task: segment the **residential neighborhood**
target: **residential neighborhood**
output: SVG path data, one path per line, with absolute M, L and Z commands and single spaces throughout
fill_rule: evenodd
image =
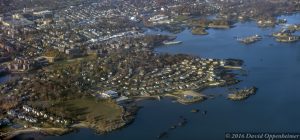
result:
M 263 41 L 265 37 L 270 41 L 286 44 L 299 43 L 300 23 L 286 24 L 290 21 L 279 15 L 292 15 L 300 11 L 300 0 L 151 0 L 7 0 L 2 0 L 0 4 L 0 76 L 3 80 L 0 85 L 0 139 L 17 135 L 24 131 L 40 132 L 51 135 L 64 134 L 82 128 L 89 128 L 98 133 L 107 133 L 125 126 L 129 124 L 134 120 L 138 110 L 140 101 L 146 99 L 159 99 L 170 96 L 176 102 L 183 104 L 191 104 L 214 98 L 217 94 L 210 96 L 200 93 L 208 89 L 219 92 L 218 88 L 234 86 L 244 80 L 254 81 L 242 77 L 247 73 L 246 69 L 255 70 L 264 66 L 272 59 L 265 59 L 261 56 L 255 58 L 251 48 L 241 48 L 235 38 L 243 44 L 250 46 Z M 241 94 L 231 93 L 228 99 L 239 100 L 245 99 L 257 92 L 255 87 L 255 91 L 250 89 L 240 90 Z M 266 33 L 263 37 L 255 33 L 247 37 L 245 33 L 250 30 Z M 180 115 L 180 127 L 187 123 L 186 119 Z M 276 43 L 266 43 L 260 46 L 276 46 Z M 245 24 L 252 28 L 235 28 Z M 264 47 L 255 56 L 264 53 Z M 246 65 L 242 59 L 246 59 L 250 66 Z M 259 66 L 250 65 L 259 62 Z M 198 39 L 201 43 L 193 44 Z M 232 39 L 235 43 L 227 43 Z M 245 58 L 243 53 L 249 53 Z M 240 34 L 246 37 L 241 39 Z M 218 45 L 209 45 L 213 42 Z M 202 115 L 207 115 L 204 110 Z

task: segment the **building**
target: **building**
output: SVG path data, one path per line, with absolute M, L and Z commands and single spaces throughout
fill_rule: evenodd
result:
M 19 18 L 21 19 L 14 19 L 6 20 L 2 20 L 2 24 L 5 26 L 13 28 L 19 27 L 23 27 L 27 26 L 34 25 L 34 22 L 28 20 L 24 18 Z
M 164 15 L 156 15 L 154 16 L 150 18 L 149 17 L 149 22 L 152 22 L 154 24 L 171 24 L 169 23 L 173 20 L 169 20 L 169 17 Z
M 15 58 L 12 62 L 7 65 L 7 68 L 12 72 L 24 72 L 32 70 L 34 66 L 34 64 L 32 60 L 30 60 L 23 58 Z
M 117 92 L 112 90 L 107 90 L 109 91 L 106 91 L 102 93 L 101 94 L 102 97 L 105 98 L 115 98 L 119 97 L 118 93 Z
M 66 49 L 65 53 L 71 56 L 72 57 L 80 56 L 81 54 L 81 50 L 78 48 L 72 48 L 70 49 Z
M 33 12 L 33 15 L 38 16 L 44 18 L 52 18 L 54 16 L 53 12 L 48 10 L 43 10 L 45 11 L 41 11 Z
M 46 59 L 49 63 L 53 63 L 57 61 L 59 58 L 55 57 L 45 56 L 40 57 Z

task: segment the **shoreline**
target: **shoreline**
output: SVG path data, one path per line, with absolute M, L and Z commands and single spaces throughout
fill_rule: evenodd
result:
M 25 134 L 39 132 L 37 133 L 42 133 L 47 135 L 62 135 L 67 134 L 71 132 L 72 132 L 72 130 L 79 128 L 89 128 L 94 130 L 94 129 L 87 126 L 86 124 L 79 123 L 77 124 L 73 124 L 76 126 L 69 128 L 28 128 L 20 130 L 17 130 L 13 132 L 10 133 L 12 134 L 5 138 L 6 140 L 7 138 L 9 139 L 19 135 Z M 152 99 L 157 99 L 161 97 L 159 96 L 142 96 L 138 97 L 133 97 L 134 101 L 140 101 Z M 162 97 L 174 97 L 177 99 L 178 97 L 174 95 L 170 94 L 164 94 L 166 95 L 162 95 Z M 127 126 L 129 124 L 127 123 L 113 130 L 109 131 L 109 132 L 113 131 L 117 129 L 120 129 Z M 233 67 L 224 67 L 226 68 L 237 69 L 241 69 L 241 67 L 237 67 L 231 66 Z M 58 132 L 55 134 L 53 134 L 54 132 Z M 178 103 L 180 103 L 179 101 Z M 52 134 L 51 133 L 52 132 L 53 132 Z M 59 133 L 60 132 L 62 133 Z
M 109 133 L 116 130 L 121 129 L 127 126 L 135 120 L 136 114 L 138 111 L 139 107 L 138 107 L 133 111 L 124 111 L 122 118 L 123 123 L 114 124 L 109 127 L 110 129 L 105 130 L 105 131 L 98 129 L 97 130 L 97 126 L 94 126 L 85 122 L 79 122 L 74 124 L 67 128 L 41 128 L 37 127 L 25 128 L 17 130 L 3 134 L 0 137 L 1 138 L 2 136 L 4 140 L 8 140 L 18 136 L 21 135 L 26 134 L 39 133 L 46 136 L 59 136 L 70 133 L 71 132 L 77 129 L 80 129 L 85 128 L 90 129 L 100 134 Z M 162 95 L 162 97 L 166 97 L 173 98 L 180 104 L 190 104 L 198 102 L 201 102 L 205 100 L 207 96 L 205 95 L 192 90 L 187 90 L 185 91 L 177 91 L 175 92 Z M 193 95 L 197 94 L 200 98 L 200 96 L 205 98 L 205 99 L 193 102 L 188 103 L 180 102 L 181 97 L 179 97 L 180 94 L 184 94 L 185 92 L 189 94 Z M 133 102 L 137 102 L 147 100 L 160 100 L 161 96 L 157 95 L 155 96 L 140 96 L 132 97 Z
M 3 135 L 7 135 L 2 138 L 5 140 L 9 140 L 13 138 L 23 134 L 40 133 L 44 135 L 63 135 L 68 133 L 74 130 L 71 128 L 45 128 L 34 127 L 30 128 L 27 128 L 14 131 L 10 132 L 12 133 L 7 133 Z
M 205 100 L 208 98 L 207 96 L 199 92 L 197 92 L 193 90 L 186 90 L 182 91 L 176 91 L 172 93 L 165 94 L 164 97 L 168 97 L 175 98 L 175 100 L 179 103 L 184 105 L 191 104 L 204 101 Z M 191 99 L 189 99 L 184 96 L 189 96 L 193 98 Z

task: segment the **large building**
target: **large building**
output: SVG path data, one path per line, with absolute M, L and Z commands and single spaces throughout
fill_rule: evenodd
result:
M 27 59 L 21 58 L 15 58 L 12 62 L 7 65 L 7 68 L 12 72 L 25 72 L 33 69 L 34 65 L 33 61 Z
M 119 97 L 118 93 L 115 91 L 110 90 L 106 91 L 102 93 L 101 94 L 102 97 L 105 98 L 115 98 Z

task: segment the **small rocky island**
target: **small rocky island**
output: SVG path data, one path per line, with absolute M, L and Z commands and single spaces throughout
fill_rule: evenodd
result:
M 279 42 L 290 43 L 299 41 L 300 40 L 300 36 L 299 36 L 296 34 L 295 33 L 300 30 L 300 25 L 290 25 L 286 28 L 281 29 L 279 32 L 276 32 L 271 35 L 277 40 L 275 41 Z
M 206 28 L 200 27 L 193 27 L 191 31 L 193 35 L 206 35 L 209 33 L 204 29 Z
M 251 44 L 261 40 L 263 38 L 259 35 L 255 35 L 251 36 L 243 38 L 239 38 L 237 39 L 239 42 L 247 45 L 247 44 Z
M 251 88 L 247 88 L 239 90 L 238 90 L 228 95 L 228 99 L 235 101 L 242 100 L 243 100 L 249 97 L 250 96 L 255 94 L 257 90 L 257 88 L 255 87 L 249 87 Z

